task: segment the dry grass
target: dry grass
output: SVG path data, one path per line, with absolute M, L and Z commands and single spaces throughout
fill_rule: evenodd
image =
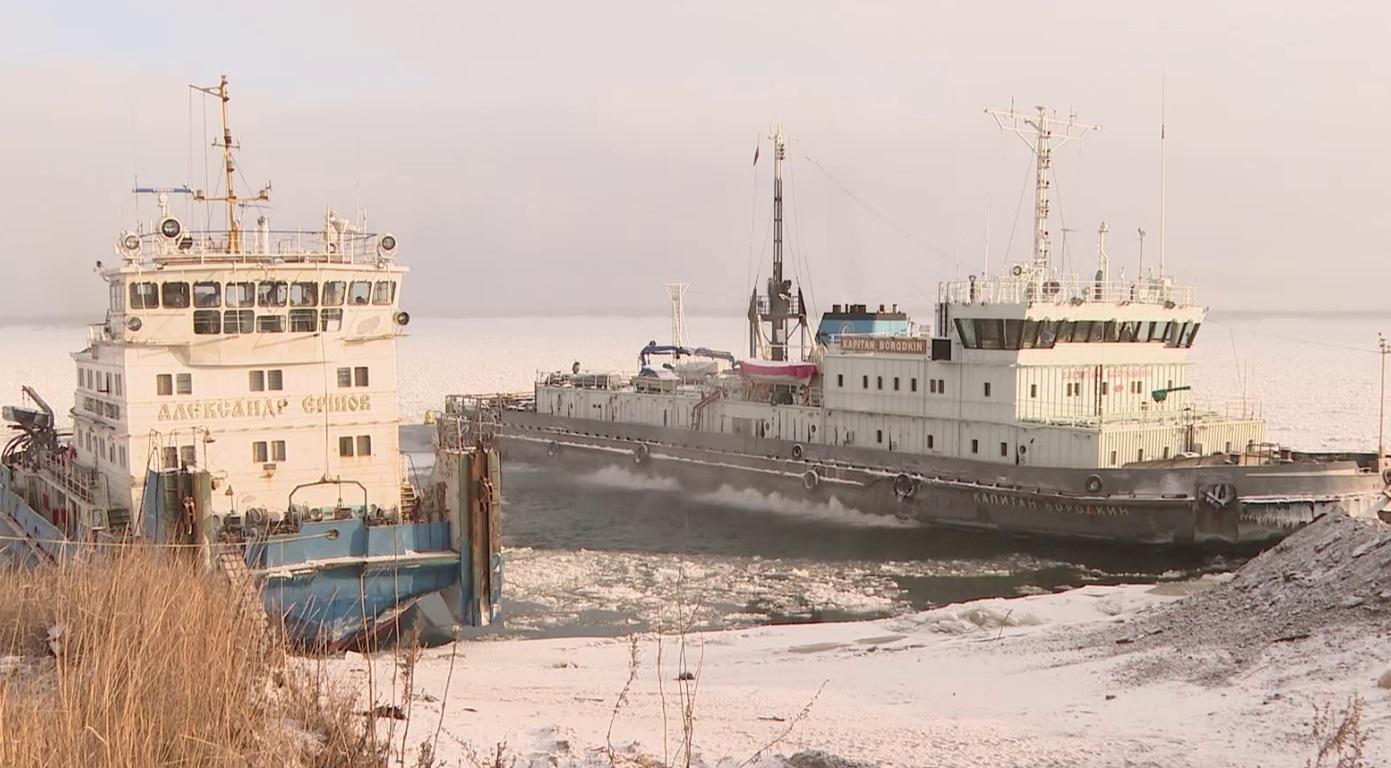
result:
M 11 767 L 70 765 L 146 768 L 150 766 L 381 766 L 387 749 L 354 711 L 354 695 L 328 688 L 324 677 L 303 664 L 289 664 L 281 638 L 267 628 L 263 613 L 225 581 L 185 557 L 133 547 L 79 564 L 0 572 L 0 655 L 14 656 L 0 670 L 0 765 Z

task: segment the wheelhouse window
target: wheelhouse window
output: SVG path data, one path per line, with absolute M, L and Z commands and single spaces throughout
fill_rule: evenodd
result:
M 373 295 L 373 304 L 378 305 L 389 305 L 393 303 L 395 297 L 396 281 L 376 281 Z
M 348 367 L 341 367 L 336 370 L 337 386 L 341 388 L 352 387 L 352 370 Z
M 973 348 L 977 348 L 977 341 L 974 324 L 971 320 L 958 318 L 955 321 L 960 339 L 964 347 Z
M 372 455 L 371 439 L 370 435 L 361 435 L 356 437 L 356 447 L 358 456 L 368 456 Z
M 340 457 L 350 457 L 354 456 L 354 438 L 351 436 L 344 436 L 339 438 L 339 453 Z
M 328 281 L 323 284 L 322 297 L 322 304 L 325 306 L 342 306 L 345 300 L 347 291 L 347 284 L 343 281 Z
M 221 312 L 217 310 L 195 310 L 193 314 L 193 326 L 195 334 L 205 335 L 216 334 L 220 333 L 221 327 Z
M 193 287 L 193 304 L 195 308 L 221 308 L 221 285 L 216 282 L 194 282 Z
M 257 284 L 256 302 L 258 307 L 282 307 L 286 305 L 288 292 L 287 283 L 283 281 L 262 281 Z
M 317 310 L 311 309 L 290 309 L 289 316 L 290 332 L 297 333 L 308 332 L 312 333 L 318 330 L 318 314 Z
M 1013 350 L 1022 348 L 1022 331 L 1023 321 L 1015 319 L 1004 320 L 1004 348 Z
M 171 374 L 156 374 L 156 391 L 159 396 L 168 396 L 173 394 L 173 378 Z
M 976 321 L 976 333 L 980 349 L 994 350 L 1003 349 L 1003 321 L 996 319 L 982 319 Z
M 369 386 L 369 369 L 365 366 L 359 366 L 354 368 L 354 386 L 359 387 L 365 387 Z
M 1191 347 L 1198 331 L 1200 323 L 1195 322 L 1186 324 L 1184 331 L 1180 334 L 1179 346 L 1186 348 Z
M 256 441 L 252 443 L 253 451 L 253 462 L 263 464 L 269 462 L 269 447 L 267 441 Z
M 281 333 L 285 331 L 285 316 L 281 315 L 259 315 L 256 319 L 256 323 L 257 331 L 261 333 Z
M 1056 343 L 1071 343 L 1074 339 L 1077 323 L 1073 321 L 1064 320 L 1059 322 L 1056 338 Z
M 176 375 L 176 392 L 181 395 L 192 394 L 191 373 L 180 373 Z
M 1017 347 L 1025 349 L 1034 348 L 1037 344 L 1040 322 L 1033 320 L 1025 320 L 1022 324 L 1022 332 Z
M 372 289 L 371 282 L 367 281 L 354 281 L 351 285 L 349 296 L 349 303 L 353 305 L 365 305 L 369 304 Z
M 228 310 L 223 312 L 223 334 L 235 334 L 252 333 L 255 329 L 255 311 L 249 310 Z
M 341 330 L 343 317 L 343 310 L 339 309 L 326 308 L 320 311 L 320 330 L 326 332 L 332 332 Z
M 265 372 L 261 370 L 253 370 L 249 372 L 249 390 L 255 392 L 265 391 Z
M 187 308 L 190 304 L 190 288 L 188 282 L 173 281 L 162 283 L 162 297 L 163 305 L 167 308 Z
M 292 282 L 289 288 L 289 306 L 294 307 L 312 307 L 318 305 L 318 284 L 314 282 Z
M 130 300 L 129 305 L 131 309 L 155 309 L 160 306 L 158 284 L 151 282 L 139 282 L 130 284 Z
M 255 305 L 255 284 L 251 282 L 226 282 L 225 304 L 228 308 L 251 307 Z

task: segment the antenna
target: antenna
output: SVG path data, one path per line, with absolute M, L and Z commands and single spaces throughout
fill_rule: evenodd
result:
M 225 75 L 221 75 L 217 86 L 207 87 L 189 85 L 192 89 L 217 97 L 220 101 L 223 132 L 221 142 L 214 140 L 212 145 L 223 149 L 226 180 L 224 195 L 216 197 L 209 197 L 201 190 L 195 193 L 194 200 L 205 201 L 226 201 L 228 222 L 227 253 L 240 253 L 240 231 L 237 216 L 237 206 L 239 198 L 235 191 L 233 150 L 240 147 L 233 142 L 228 113 L 228 81 Z M 255 197 L 245 198 L 249 201 L 269 201 L 268 187 L 265 187 Z
M 689 286 L 689 283 L 677 282 L 675 283 L 666 283 L 665 287 L 672 305 L 672 339 L 671 344 L 676 347 L 686 347 L 684 296 Z
M 1033 274 L 1034 280 L 1040 280 L 1050 272 L 1049 232 L 1048 228 L 1050 183 L 1048 178 L 1053 151 L 1072 141 L 1079 141 L 1092 130 L 1100 130 L 1100 126 L 1076 122 L 1076 113 L 1071 113 L 1065 121 L 1057 118 L 1055 112 L 1044 106 L 1036 106 L 1036 115 L 1030 116 L 1015 110 L 1012 105 L 1008 110 L 984 110 L 994 118 L 1001 129 L 1016 134 L 1034 154 L 1036 159 L 1036 183 Z
M 984 236 L 984 275 L 989 276 L 990 272 L 990 199 L 988 193 L 985 197 L 985 213 Z
M 1137 228 L 1139 243 L 1139 251 L 1138 262 L 1137 279 L 1143 279 L 1144 275 L 1143 266 L 1144 261 L 1143 257 L 1144 253 L 1143 249 L 1146 232 L 1143 228 Z
M 779 125 L 770 137 L 774 143 L 773 228 L 773 258 L 772 271 L 767 283 L 766 296 L 759 297 L 756 287 L 751 295 L 748 314 L 750 346 L 750 356 L 758 356 L 765 347 L 761 324 L 767 322 L 769 330 L 766 346 L 772 361 L 785 361 L 789 359 L 789 321 L 795 321 L 801 336 L 801 344 L 805 356 L 808 329 L 805 314 L 805 304 L 799 288 L 794 291 L 792 281 L 784 278 L 783 267 L 783 198 L 782 168 L 786 155 L 786 137 Z
M 1096 301 L 1104 300 L 1105 287 L 1108 281 L 1109 259 L 1106 250 L 1105 239 L 1109 229 L 1105 221 L 1102 221 L 1098 229 L 1097 252 L 1097 269 L 1095 277 Z
M 1166 133 L 1166 73 L 1162 71 L 1161 76 L 1161 115 L 1160 158 L 1161 163 L 1160 192 L 1159 257 L 1159 277 L 1163 277 L 1166 265 L 1166 159 L 1165 155 Z

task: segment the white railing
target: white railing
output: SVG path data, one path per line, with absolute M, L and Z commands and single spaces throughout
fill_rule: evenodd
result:
M 276 230 L 260 231 L 253 228 L 238 231 L 235 240 L 228 230 L 188 231 L 173 239 L 154 233 L 138 234 L 139 248 L 120 251 L 125 258 L 165 263 L 250 262 L 302 261 L 306 262 L 367 264 L 379 261 L 384 255 L 380 249 L 381 237 L 375 233 Z
M 1261 420 L 1262 410 L 1260 403 L 1254 400 L 1238 399 L 1198 402 L 1189 407 L 1158 407 L 1141 409 L 1106 411 L 1100 414 L 1069 412 L 1064 409 L 1051 410 L 1043 408 L 1018 416 L 1020 421 L 1053 425 L 1094 427 L 1103 424 L 1130 424 L 1179 427 L 1224 422 Z
M 945 282 L 939 285 L 939 301 L 958 304 L 1053 304 L 1057 305 L 1097 303 L 1120 304 L 1124 303 L 1155 304 L 1167 306 L 1193 306 L 1196 302 L 1196 292 L 1192 287 L 1176 285 L 1170 280 L 1144 279 L 1132 282 L 1087 280 L 1073 278 L 1062 280 L 1053 279 L 1033 280 L 1026 276 L 1016 278 L 1000 278 Z

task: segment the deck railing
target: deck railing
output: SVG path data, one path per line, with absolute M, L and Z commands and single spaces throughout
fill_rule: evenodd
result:
M 187 231 L 172 239 L 157 233 L 138 235 L 139 248 L 121 252 L 128 258 L 172 264 L 297 262 L 371 264 L 382 258 L 381 237 L 375 233 L 290 230 L 257 230 L 253 228 L 238 231 L 235 242 L 228 230 Z
M 1090 303 L 1124 303 L 1155 304 L 1170 307 L 1195 305 L 1197 292 L 1191 287 L 1176 285 L 1169 280 L 1144 279 L 1132 282 L 1087 280 L 1074 278 L 1037 280 L 1022 276 L 1018 278 L 999 278 L 944 282 L 939 287 L 939 301 L 960 304 L 1033 304 L 1078 305 Z

